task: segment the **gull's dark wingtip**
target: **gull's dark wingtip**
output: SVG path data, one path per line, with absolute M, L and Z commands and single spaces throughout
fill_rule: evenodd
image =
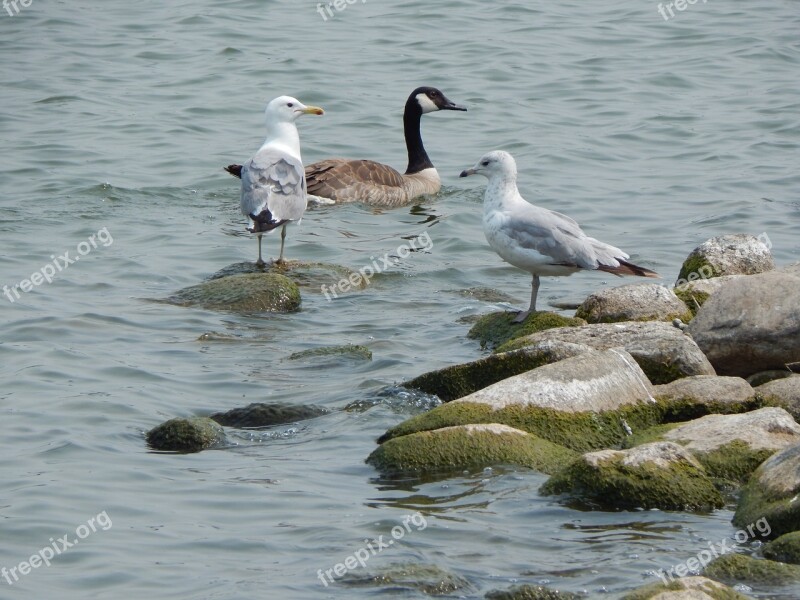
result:
M 225 167 L 223 167 L 225 171 L 234 176 L 241 179 L 242 165 L 236 164 L 232 164 Z

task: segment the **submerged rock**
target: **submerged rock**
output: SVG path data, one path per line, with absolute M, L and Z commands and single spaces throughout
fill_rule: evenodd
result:
M 709 279 L 700 279 L 693 281 L 689 281 L 674 288 L 675 295 L 682 301 L 683 301 L 694 316 L 702 305 L 716 292 L 729 282 L 745 276 L 746 275 L 726 275 Z
M 761 585 L 778 586 L 800 581 L 800 567 L 770 560 L 758 559 L 738 553 L 729 553 L 717 558 L 704 568 L 704 575 L 730 583 L 744 583 L 752 585 Z
M 524 584 L 526 585 L 515 586 L 505 591 L 490 591 L 485 596 L 486 600 L 581 600 L 586 597 L 577 594 L 555 590 L 543 586 Z
M 372 360 L 372 353 L 370 349 L 365 346 L 348 344 L 349 345 L 319 347 L 293 353 L 287 358 L 290 360 L 297 360 L 322 357 L 342 357 L 368 361 Z
M 631 354 L 653 384 L 664 384 L 680 378 L 695 375 L 716 375 L 714 368 L 694 341 L 680 330 L 668 323 L 660 322 L 624 322 L 626 323 L 594 324 L 579 327 L 561 328 L 537 333 L 515 340 L 498 348 L 498 351 L 512 350 L 548 340 L 586 345 L 599 350 L 621 347 Z
M 403 473 L 432 474 L 504 464 L 523 466 L 545 473 L 551 473 L 563 467 L 576 457 L 575 452 L 509 426 L 497 424 L 478 424 L 448 427 L 403 436 L 385 442 L 370 454 L 366 462 L 384 473 L 397 474 Z
M 620 600 L 752 600 L 752 598 L 744 595 L 723 584 L 701 576 L 675 578 L 668 582 L 659 582 L 651 584 L 622 596 Z
M 762 553 L 764 557 L 770 560 L 797 565 L 800 565 L 800 531 L 788 533 L 783 535 L 765 545 L 762 549 Z
M 212 414 L 209 418 L 221 425 L 238 428 L 248 428 L 265 427 L 296 422 L 309 419 L 328 414 L 330 411 L 326 408 L 309 405 L 297 405 L 285 403 L 254 403 L 245 407 L 235 408 L 225 412 Z
M 626 509 L 703 510 L 723 507 L 724 501 L 701 465 L 689 452 L 680 445 L 669 442 L 656 442 L 625 450 L 604 450 L 585 454 L 565 469 L 552 476 L 539 490 L 544 495 L 565 494 L 595 503 L 603 508 L 614 510 Z
M 359 290 L 364 288 L 368 285 L 368 281 L 364 279 L 357 273 L 348 268 L 338 265 L 319 262 L 311 262 L 292 260 L 286 260 L 280 263 L 272 261 L 260 267 L 253 262 L 235 263 L 224 268 L 211 276 L 209 280 L 217 279 L 232 275 L 257 273 L 262 274 L 274 274 L 286 276 L 301 288 L 323 293 L 323 285 L 329 290 L 343 280 L 349 281 L 350 276 L 357 276 L 360 280 L 355 284 L 351 284 L 351 289 Z
M 375 572 L 367 573 L 351 570 L 341 579 L 341 584 L 353 587 L 364 587 L 385 588 L 395 595 L 401 590 L 415 590 L 429 596 L 452 596 L 459 592 L 471 592 L 474 588 L 467 580 L 461 577 L 434 565 L 427 564 L 407 563 L 409 564 L 391 564 Z M 411 526 L 410 532 L 425 529 L 415 524 Z
M 207 281 L 203 283 L 180 290 L 167 299 L 167 302 L 182 306 L 196 306 L 209 310 L 228 311 L 238 313 L 281 312 L 293 312 L 299 310 L 301 299 L 297 285 L 283 275 L 270 274 L 247 274 L 233 275 Z
M 733 234 L 711 238 L 693 250 L 684 262 L 678 276 L 678 282 L 697 280 L 736 274 L 748 275 L 761 273 L 774 269 L 774 262 L 770 251 L 766 244 L 754 236 L 746 234 Z
M 470 298 L 489 303 L 499 303 L 503 302 L 508 303 L 513 303 L 517 300 L 511 296 L 501 291 L 486 287 L 474 287 L 460 290 L 448 290 L 450 291 L 464 297 Z
M 190 418 L 175 418 L 167 421 L 149 431 L 146 435 L 147 444 L 155 450 L 164 451 L 171 451 L 189 453 L 200 451 L 225 444 L 226 440 L 224 430 L 213 420 L 203 417 L 194 417 Z
M 788 411 L 796 420 L 800 418 L 800 375 L 791 375 L 790 377 L 774 380 L 759 386 L 756 390 L 762 397 L 767 404 L 781 407 Z
M 450 401 L 470 394 L 499 381 L 544 365 L 558 361 L 593 350 L 587 346 L 556 341 L 546 341 L 514 351 L 494 354 L 466 364 L 455 365 L 427 373 L 402 384 L 406 388 L 419 390 L 436 395 L 443 401 Z
M 539 311 L 531 314 L 521 323 L 517 324 L 512 322 L 516 316 L 517 312 L 495 312 L 480 317 L 467 334 L 469 338 L 479 340 L 482 347 L 494 347 L 499 346 L 510 340 L 548 329 L 566 327 L 574 327 L 586 324 L 585 320 L 567 317 L 550 312 Z
M 689 325 L 688 331 L 706 355 L 719 374 L 745 377 L 761 371 L 785 368 L 786 364 L 800 361 L 800 277 L 784 273 L 772 272 L 742 278 L 725 285 L 703 305 Z
M 656 284 L 631 284 L 600 290 L 590 295 L 577 310 L 575 316 L 583 319 L 590 323 L 607 323 L 633 321 L 664 321 L 671 322 L 676 318 L 686 322 L 692 318 L 692 314 L 684 303 L 669 288 Z
M 732 522 L 739 527 L 745 527 L 764 518 L 771 528 L 768 537 L 774 538 L 787 533 L 800 530 L 800 502 L 795 501 L 800 489 L 800 445 L 795 445 L 774 454 L 759 466 L 743 489 Z

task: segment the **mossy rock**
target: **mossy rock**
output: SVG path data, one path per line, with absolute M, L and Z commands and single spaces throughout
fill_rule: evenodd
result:
M 586 454 L 550 478 L 540 489 L 542 495 L 566 495 L 595 503 L 602 508 L 612 510 L 643 509 L 682 510 L 707 510 L 724 507 L 724 500 L 700 464 L 682 447 L 671 443 L 654 443 L 623 451 L 607 450 Z
M 762 553 L 765 558 L 774 561 L 796 565 L 800 565 L 800 531 L 785 534 L 770 542 L 762 548 Z
M 371 361 L 373 356 L 371 350 L 365 346 L 348 344 L 339 346 L 328 346 L 309 349 L 293 353 L 287 358 L 290 360 L 299 360 L 312 358 L 329 357 L 338 357 L 349 358 L 357 360 Z
M 551 312 L 540 311 L 531 314 L 521 323 L 511 322 L 517 317 L 517 312 L 495 312 L 481 317 L 473 326 L 468 333 L 469 338 L 479 340 L 481 347 L 498 347 L 513 339 L 549 329 L 561 327 L 573 327 L 587 324 L 584 320 L 559 315 Z
M 687 307 L 690 312 L 692 318 L 696 315 L 698 311 L 710 296 L 708 293 L 690 289 L 685 286 L 678 286 L 673 290 L 676 295 Z
M 253 403 L 245 407 L 235 408 L 225 412 L 212 414 L 209 418 L 221 425 L 238 428 L 249 428 L 264 427 L 297 422 L 328 414 L 330 411 L 326 408 L 308 405 L 299 405 L 275 402 L 277 403 Z
M 434 565 L 418 563 L 410 563 L 404 564 L 394 563 L 374 572 L 365 572 L 358 570 L 349 570 L 341 580 L 341 584 L 350 587 L 362 587 L 385 588 L 392 595 L 397 595 L 399 590 L 409 591 L 413 590 L 426 595 L 436 597 L 440 596 L 455 597 L 460 591 L 462 596 L 466 592 L 471 592 L 475 589 L 466 579 Z M 409 536 L 424 529 L 427 525 L 418 527 L 414 522 L 410 522 L 409 527 L 403 531 Z
M 723 584 L 704 577 L 695 576 L 675 579 L 668 582 L 657 582 L 638 589 L 623 596 L 619 600 L 655 600 L 666 598 L 673 600 L 696 600 L 700 598 L 710 598 L 714 600 L 752 600 L 750 596 L 746 596 Z
M 738 553 L 730 553 L 719 557 L 706 566 L 703 573 L 708 577 L 731 583 L 745 583 L 749 585 L 767 585 L 772 586 L 789 584 L 800 581 L 800 566 L 792 565 L 774 561 L 757 559 Z
M 530 468 L 543 473 L 552 473 L 566 465 L 577 456 L 575 452 L 519 430 L 497 424 L 450 427 L 404 436 L 387 441 L 373 451 L 366 461 L 384 474 L 436 474 L 497 465 L 515 465 Z
M 167 299 L 167 302 L 182 306 L 196 306 L 209 310 L 226 311 L 244 314 L 267 312 L 293 312 L 299 310 L 301 302 L 300 293 L 297 285 L 285 276 L 272 273 L 254 273 L 233 275 L 207 281 L 203 283 L 180 290 Z
M 693 251 L 684 262 L 680 270 L 678 277 L 678 281 L 689 281 L 691 275 L 693 281 L 699 278 L 706 279 L 720 276 L 724 274 L 720 271 L 699 253 Z
M 223 428 L 213 420 L 205 417 L 193 417 L 191 418 L 175 418 L 167 421 L 149 431 L 146 435 L 147 444 L 155 450 L 188 453 L 198 452 L 207 449 L 226 444 L 226 439 Z
M 312 262 L 293 260 L 285 260 L 280 263 L 272 261 L 260 266 L 253 262 L 243 262 L 230 265 L 212 275 L 209 280 L 219 279 L 228 276 L 242 274 L 274 274 L 286 276 L 301 288 L 316 292 L 323 293 L 322 286 L 330 288 L 342 280 L 349 280 L 350 276 L 356 273 L 347 267 L 320 262 Z M 357 290 L 363 289 L 369 284 L 361 278 L 358 284 L 350 287 Z
M 515 586 L 505 591 L 490 591 L 485 596 L 486 600 L 583 600 L 584 596 L 568 592 L 564 592 L 537 585 L 527 585 Z

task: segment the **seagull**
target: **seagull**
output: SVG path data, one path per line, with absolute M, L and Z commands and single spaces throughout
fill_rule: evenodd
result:
M 372 206 L 395 207 L 408 204 L 418 197 L 437 193 L 441 187 L 440 177 L 425 151 L 420 131 L 421 115 L 441 110 L 464 111 L 468 109 L 450 101 L 441 91 L 433 87 L 419 87 L 411 92 L 406 102 L 403 116 L 405 140 L 408 154 L 408 165 L 404 174 L 387 165 L 371 160 L 353 160 L 338 158 L 327 159 L 307 166 L 305 170 L 310 198 L 321 204 L 340 204 L 352 202 L 362 202 Z M 240 165 L 233 164 L 224 168 L 233 175 L 239 177 Z
M 301 158 L 299 136 L 295 123 L 297 118 L 305 114 L 323 115 L 323 109 L 315 106 L 307 106 L 291 96 L 280 96 L 270 101 L 265 110 L 267 134 L 266 140 L 256 154 L 241 167 L 241 211 L 248 219 L 248 230 L 258 236 L 258 266 L 264 266 L 261 250 L 262 234 L 282 226 L 280 254 L 277 263 L 282 263 L 287 224 L 302 219 L 307 206 L 306 182 Z
M 620 276 L 629 275 L 656 278 L 661 277 L 655 272 L 628 262 L 629 255 L 615 247 L 587 236 L 576 221 L 565 215 L 531 204 L 523 198 L 518 191 L 516 162 L 508 152 L 493 151 L 486 154 L 472 167 L 461 172 L 460 177 L 480 174 L 488 178 L 484 201 L 483 230 L 489 245 L 505 261 L 532 274 L 532 290 L 529 310 L 518 313 L 513 322 L 520 323 L 536 310 L 536 302 L 541 276 L 567 276 L 582 270 L 602 271 Z

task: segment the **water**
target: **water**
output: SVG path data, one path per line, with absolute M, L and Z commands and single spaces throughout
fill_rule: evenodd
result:
M 0 566 L 10 568 L 95 517 L 95 532 L 10 586 L 0 579 L 0 598 L 312 598 L 425 597 L 417 590 L 322 584 L 317 576 L 419 510 L 428 523 L 351 573 L 359 577 L 396 564 L 429 563 L 468 580 L 468 587 L 448 597 L 476 598 L 515 582 L 543 583 L 595 597 L 630 589 L 735 533 L 728 509 L 705 515 L 659 512 L 591 513 L 537 496 L 541 474 L 495 468 L 428 483 L 383 481 L 363 462 L 382 431 L 422 409 L 383 388 L 426 371 L 482 356 L 459 319 L 498 308 L 457 292 L 486 285 L 527 303 L 530 279 L 489 252 L 479 226 L 483 181 L 456 177 L 490 148 L 508 149 L 518 157 L 522 192 L 528 199 L 576 217 L 590 234 L 625 248 L 640 263 L 673 281 L 687 252 L 710 236 L 732 232 L 767 233 L 779 264 L 797 260 L 798 182 L 798 12 L 796 2 L 736 3 L 720 0 L 694 4 L 665 22 L 653 2 L 437 2 L 372 0 L 353 4 L 324 21 L 313 2 L 66 2 L 35 0 L 13 17 L 0 11 L 2 89 L 0 191 L 0 285 L 15 285 L 68 251 L 73 259 L 94 234 L 97 247 L 13 303 L 0 296 L 0 409 L 3 419 Z M 326 108 L 327 115 L 299 122 L 306 162 L 332 156 L 368 157 L 405 167 L 400 114 L 407 94 L 417 85 L 435 85 L 470 112 L 426 115 L 422 135 L 445 184 L 442 193 L 417 207 L 380 212 L 356 206 L 315 210 L 288 233 L 287 256 L 359 267 L 427 231 L 433 243 L 375 280 L 367 290 L 331 301 L 307 290 L 300 314 L 246 318 L 150 302 L 256 254 L 238 213 L 238 185 L 220 166 L 248 158 L 262 140 L 264 102 L 283 92 Z M 228 409 L 256 401 L 284 401 L 342 408 L 352 402 L 371 407 L 264 432 L 231 434 L 235 447 L 186 456 L 148 453 L 142 434 L 165 419 Z M 592 274 L 542 281 L 541 301 L 578 301 L 600 286 L 623 283 Z M 343 343 L 367 344 L 375 355 L 370 362 L 287 362 L 292 351 Z M 752 591 L 759 597 L 794 598 L 800 589 Z M 276 238 L 266 239 L 266 254 L 276 253 Z

